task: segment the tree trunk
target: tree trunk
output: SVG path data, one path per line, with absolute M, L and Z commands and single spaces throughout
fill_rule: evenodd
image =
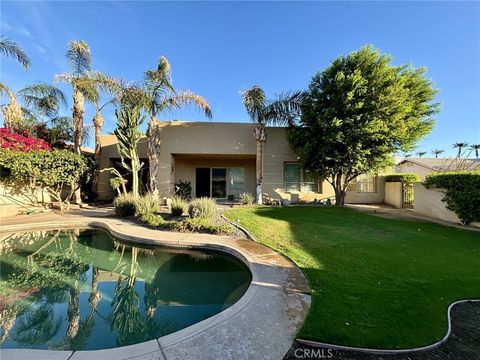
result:
M 95 170 L 93 182 L 93 192 L 98 193 L 98 186 L 100 171 L 100 165 L 101 145 L 100 138 L 101 134 L 101 130 L 103 126 L 104 122 L 100 109 L 96 106 L 96 112 L 93 119 L 93 123 L 95 128 L 95 151 L 94 155 L 95 159 Z
M 263 202 L 263 192 L 262 188 L 263 182 L 263 146 L 266 140 L 266 135 L 265 126 L 262 124 L 258 124 L 254 130 L 254 134 L 256 142 L 256 199 L 256 203 L 261 205 Z
M 16 94 L 11 91 L 12 90 L 7 90 L 8 95 L 10 100 L 6 107 L 5 107 L 3 111 L 4 119 L 4 125 L 8 130 L 13 131 L 18 130 L 18 129 L 22 123 L 23 113 L 22 115 L 22 110 L 16 99 Z
M 83 127 L 84 105 L 84 97 L 81 92 L 74 88 L 73 93 L 73 111 L 74 133 L 74 152 L 81 155 L 81 148 L 83 140 Z M 75 203 L 80 204 L 82 203 L 81 198 L 81 193 L 80 184 L 77 184 L 77 188 L 74 193 L 73 199 Z
M 71 339 L 77 335 L 79 327 L 80 319 L 79 297 L 80 293 L 78 287 L 78 280 L 76 280 L 74 285 L 70 290 L 67 315 L 68 317 L 67 336 Z
M 100 294 L 98 290 L 98 276 L 99 272 L 97 267 L 93 266 L 92 269 L 92 273 L 91 292 L 89 297 L 89 301 L 92 307 L 92 313 L 96 310 L 98 303 L 100 300 Z
M 161 140 L 161 130 L 156 119 L 153 116 L 148 123 L 147 137 L 148 143 L 147 153 L 148 151 L 149 167 L 149 176 L 150 190 L 154 195 L 158 195 L 158 179 L 157 179 L 159 167 L 160 146 Z
M 334 188 L 335 194 L 335 205 L 338 206 L 344 206 L 345 204 L 345 200 L 346 192 L 342 186 L 342 175 L 336 175 L 332 184 Z

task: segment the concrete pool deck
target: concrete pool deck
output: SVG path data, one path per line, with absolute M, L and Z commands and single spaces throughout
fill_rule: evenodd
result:
M 288 259 L 276 252 L 251 240 L 233 238 L 226 236 L 167 232 L 149 229 L 127 220 L 109 217 L 107 212 L 93 210 L 61 214 L 52 212 L 32 215 L 23 215 L 2 219 L 0 223 L 0 243 L 3 233 L 33 230 L 84 227 L 100 228 L 109 231 L 113 237 L 131 242 L 169 247 L 218 250 L 232 254 L 246 263 L 252 274 L 252 282 L 242 298 L 229 308 L 220 313 L 184 329 L 157 339 L 134 345 L 112 349 L 83 351 L 61 351 L 4 349 L 0 350 L 1 360 L 26 359 L 78 360 L 83 359 L 134 359 L 138 360 L 157 359 L 167 360 L 212 359 L 282 359 L 295 339 L 296 334 L 307 315 L 310 303 L 309 287 L 301 271 Z

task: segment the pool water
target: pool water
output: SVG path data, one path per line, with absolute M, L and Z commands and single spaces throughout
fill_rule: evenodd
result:
M 251 274 L 244 264 L 232 256 L 218 252 L 202 251 L 187 251 L 154 247 L 133 246 L 115 239 L 102 230 L 63 230 L 0 234 L 1 269 L 0 274 L 0 347 L 70 350 L 89 350 L 111 348 L 133 344 L 158 338 L 196 323 L 220 312 L 235 303 L 245 292 L 251 282 Z

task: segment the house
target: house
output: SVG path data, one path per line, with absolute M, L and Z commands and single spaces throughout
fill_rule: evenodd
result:
M 245 123 L 197 122 L 186 122 L 175 121 L 161 123 L 161 139 L 158 178 L 160 195 L 165 198 L 172 195 L 175 183 L 186 180 L 191 183 L 193 197 L 211 197 L 217 199 L 231 199 L 242 192 L 255 193 L 256 160 L 256 143 L 253 136 L 254 124 Z M 289 145 L 285 135 L 286 129 L 281 127 L 268 127 L 263 157 L 263 190 L 265 202 L 273 199 L 294 202 L 310 202 L 334 197 L 334 190 L 327 181 L 323 181 L 302 167 Z M 384 186 L 382 177 L 363 175 L 350 184 L 346 201 L 352 203 L 383 203 Z M 117 148 L 115 135 L 106 135 L 101 138 L 101 150 L 100 165 L 102 169 L 114 167 L 126 174 L 120 164 L 120 158 Z M 100 174 L 98 191 L 100 199 L 110 199 L 114 197 L 114 191 L 109 184 L 110 173 L 105 171 Z M 147 138 L 142 138 L 139 145 L 139 156 L 142 162 L 148 165 L 147 146 Z M 141 175 L 143 184 L 148 184 L 148 170 L 145 166 Z
M 449 158 L 406 158 L 399 161 L 395 166 L 395 173 L 414 173 L 419 175 L 421 181 L 423 181 L 429 173 L 446 171 L 473 170 L 480 169 L 480 159 Z

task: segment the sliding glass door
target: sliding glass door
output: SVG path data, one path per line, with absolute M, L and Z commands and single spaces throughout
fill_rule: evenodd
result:
M 212 176 L 211 177 L 211 193 L 212 198 L 216 198 L 225 199 L 226 197 L 226 189 L 227 183 L 226 168 L 212 168 L 211 171 Z

